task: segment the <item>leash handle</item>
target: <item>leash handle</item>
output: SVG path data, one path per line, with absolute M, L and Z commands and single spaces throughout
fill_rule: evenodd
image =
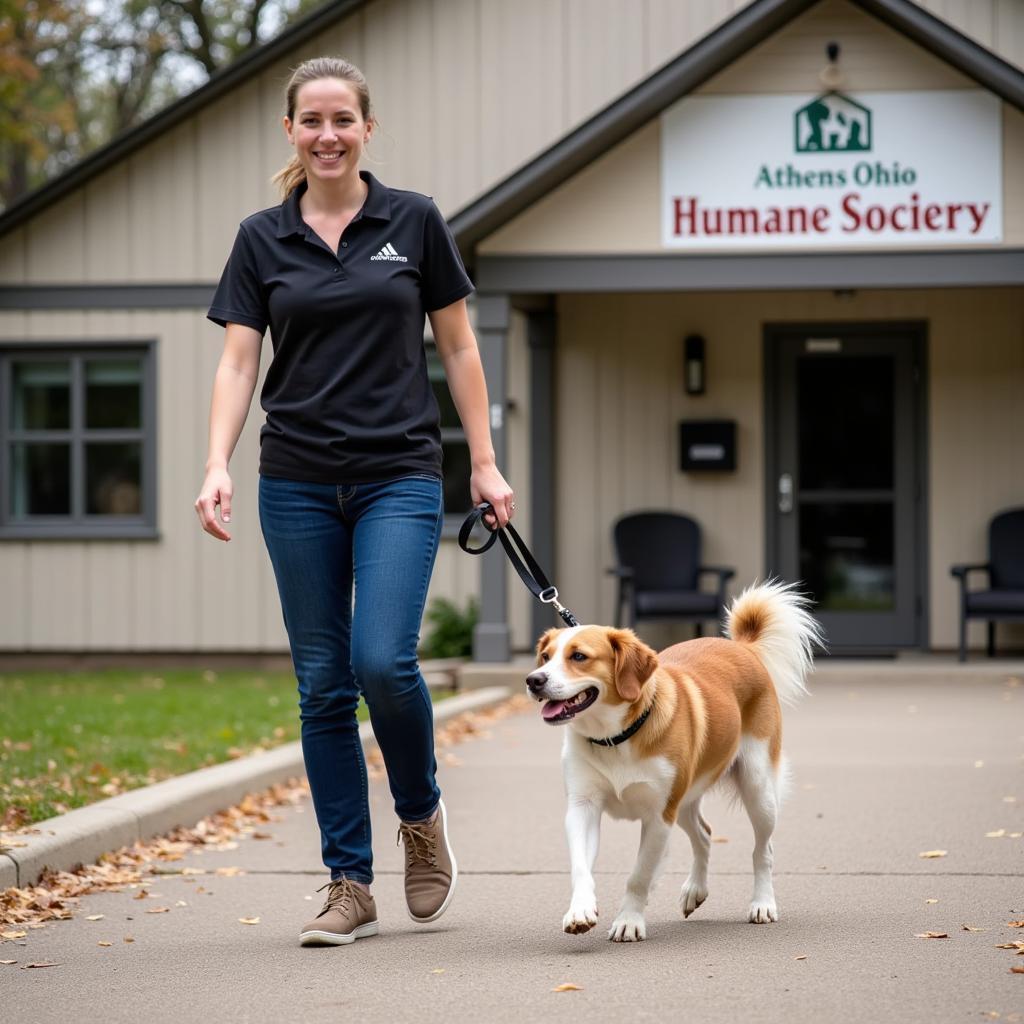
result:
M 461 526 L 458 539 L 460 547 L 469 554 L 478 555 L 490 549 L 496 540 L 500 541 L 508 558 L 523 582 L 534 596 L 543 603 L 551 604 L 568 627 L 579 625 L 571 611 L 559 602 L 557 589 L 549 581 L 527 546 L 510 522 L 503 528 L 492 528 L 484 521 L 484 525 L 490 532 L 490 537 L 478 548 L 469 547 L 469 537 L 476 524 L 482 520 L 485 514 L 495 512 L 490 503 L 483 502 L 471 511 Z

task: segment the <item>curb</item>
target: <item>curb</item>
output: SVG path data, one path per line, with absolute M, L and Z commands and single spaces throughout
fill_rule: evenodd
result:
M 0 854 L 0 889 L 34 884 L 44 869 L 69 870 L 80 864 L 93 863 L 104 853 L 166 833 L 179 826 L 192 826 L 202 818 L 239 802 L 245 795 L 305 774 L 300 741 L 206 768 L 131 791 L 38 823 L 39 834 L 15 834 L 15 840 L 25 845 L 9 848 Z M 506 687 L 490 687 L 443 700 L 433 707 L 435 725 L 465 713 L 483 710 L 501 703 L 513 694 Z M 364 750 L 376 745 L 369 721 L 358 729 Z

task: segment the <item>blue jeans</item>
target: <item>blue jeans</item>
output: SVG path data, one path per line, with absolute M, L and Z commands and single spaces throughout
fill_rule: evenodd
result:
M 263 476 L 258 486 L 261 527 L 275 573 L 298 686 L 303 754 L 322 840 L 323 859 L 334 880 L 342 876 L 369 884 L 373 877 L 366 771 L 355 714 L 362 693 L 386 767 L 397 814 L 404 822 L 428 819 L 438 804 L 431 700 L 419 669 L 416 652 L 423 609 L 440 535 L 443 513 L 441 480 L 430 476 L 408 476 L 379 483 L 347 485 L 301 482 Z

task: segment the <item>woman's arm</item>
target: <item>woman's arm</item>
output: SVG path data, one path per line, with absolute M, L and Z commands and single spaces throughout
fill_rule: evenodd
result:
M 208 455 L 205 480 L 195 506 L 203 529 L 219 540 L 231 540 L 230 535 L 217 520 L 215 510 L 220 505 L 223 523 L 230 522 L 233 487 L 228 470 L 228 464 L 244 425 L 258 378 L 262 337 L 255 329 L 230 322 L 226 327 L 224 350 L 215 375 L 210 415 Z
M 498 527 L 504 527 L 513 514 L 513 491 L 497 468 L 490 432 L 489 407 L 486 384 L 476 339 L 468 318 L 466 303 L 464 299 L 429 314 L 438 353 L 442 362 L 450 391 L 465 432 L 470 451 L 472 471 L 470 486 L 474 505 L 486 500 L 495 508 Z

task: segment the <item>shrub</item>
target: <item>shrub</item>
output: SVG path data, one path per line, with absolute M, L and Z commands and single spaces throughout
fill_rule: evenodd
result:
M 420 650 L 421 656 L 428 659 L 467 657 L 472 653 L 473 631 L 478 618 L 478 605 L 475 597 L 470 597 L 464 611 L 448 599 L 439 597 L 432 601 L 425 615 L 425 621 L 429 628 Z

